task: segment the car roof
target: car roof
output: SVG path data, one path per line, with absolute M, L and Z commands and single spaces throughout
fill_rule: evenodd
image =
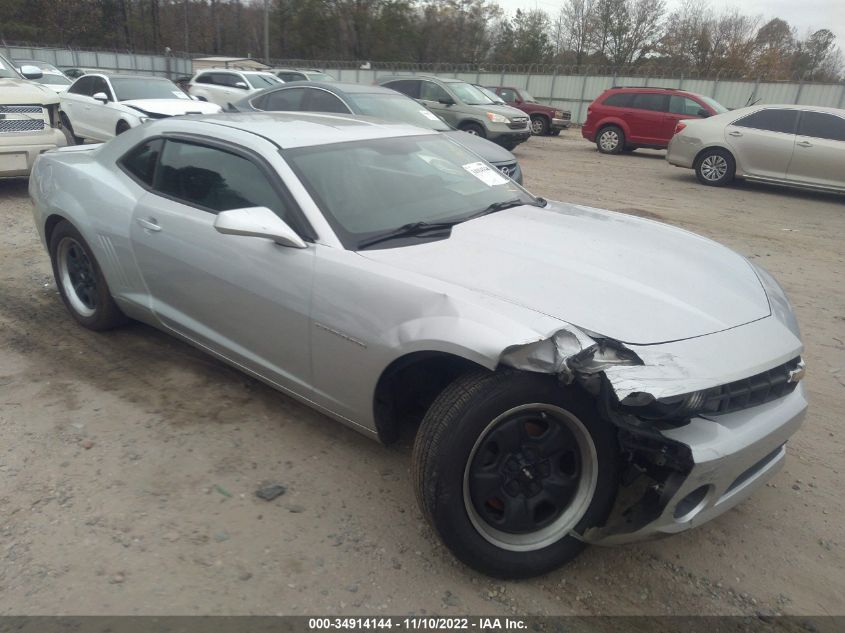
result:
M 195 72 L 196 75 L 202 74 L 208 72 L 229 72 L 245 74 L 263 74 L 274 75 L 273 71 L 269 70 L 248 70 L 236 68 L 216 67 L 211 68 L 205 68 Z
M 149 128 L 175 125 L 179 127 L 186 125 L 195 133 L 199 127 L 208 127 L 208 134 L 214 136 L 213 126 L 222 126 L 239 130 L 266 138 L 283 149 L 334 144 L 353 141 L 438 134 L 429 129 L 420 128 L 406 124 L 386 123 L 371 118 L 351 115 L 323 114 L 296 112 L 252 112 L 248 113 L 225 113 L 210 115 L 191 115 L 190 119 L 163 119 L 152 122 Z
M 391 75 L 377 78 L 379 82 L 386 80 L 406 80 L 421 79 L 434 80 L 446 83 L 470 83 L 462 79 L 443 77 L 434 75 L 416 74 L 412 75 Z
M 394 95 L 401 94 L 394 90 L 377 85 L 373 85 L 339 82 L 313 81 L 298 81 L 267 88 L 258 93 L 253 94 L 248 97 L 249 101 L 259 97 L 266 92 L 272 92 L 281 89 L 288 89 L 310 87 L 320 88 L 340 96 L 348 94 L 379 94 Z

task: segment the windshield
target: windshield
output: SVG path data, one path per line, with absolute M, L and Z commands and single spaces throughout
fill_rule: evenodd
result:
M 523 101 L 531 103 L 537 103 L 537 100 L 525 90 L 520 90 L 520 93 L 522 97 Z
M 703 101 L 708 105 L 718 114 L 728 112 L 728 108 L 727 108 L 715 100 L 709 97 L 701 95 L 697 95 L 699 99 Z
M 245 77 L 253 88 L 258 89 L 263 89 L 283 83 L 276 78 L 275 76 L 267 74 L 268 75 L 260 74 L 247 74 Z
M 347 94 L 346 99 L 357 109 L 356 113 L 379 118 L 386 121 L 406 123 L 417 126 L 438 131 L 447 131 L 452 129 L 437 116 L 414 100 L 399 94 Z
M 334 77 L 326 73 L 318 71 L 309 71 L 306 73 L 309 80 L 316 81 L 335 81 Z
M 36 80 L 39 83 L 46 85 L 70 85 L 72 82 L 58 69 L 50 64 L 36 61 L 19 61 L 19 67 L 28 66 L 36 66 L 42 73 L 42 77 Z
M 486 88 L 479 86 L 475 86 L 478 90 L 482 92 L 491 102 L 498 104 L 505 104 L 505 102 L 494 92 Z
M 468 105 L 488 105 L 493 102 L 485 96 L 483 92 L 471 84 L 460 82 L 448 83 L 449 88 L 458 96 L 461 101 Z
M 140 99 L 188 99 L 190 98 L 170 80 L 150 78 L 112 78 L 110 81 L 115 92 L 115 96 L 118 101 L 126 101 Z
M 346 247 L 357 251 L 360 244 L 409 224 L 419 222 L 430 223 L 465 219 L 495 204 L 517 199 L 525 204 L 536 204 L 536 200 L 515 183 L 459 145 L 440 135 L 389 138 L 298 148 L 283 151 L 283 155 L 302 181 Z M 388 247 L 419 242 L 420 237 L 384 242 L 379 247 Z
M 0 78 L 5 78 L 20 79 L 21 77 L 8 62 L 4 57 L 0 56 Z

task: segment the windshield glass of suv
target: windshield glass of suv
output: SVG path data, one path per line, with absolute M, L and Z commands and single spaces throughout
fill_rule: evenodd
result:
M 25 62 L 21 65 L 32 65 L 38 67 L 42 72 L 42 77 L 36 80 L 39 83 L 47 85 L 69 85 L 72 83 L 63 73 L 53 66 L 49 64 L 35 63 L 29 62 Z
M 712 108 L 718 114 L 720 114 L 728 111 L 728 109 L 724 106 L 715 100 L 709 97 L 701 95 L 697 95 L 699 99 L 703 101 Z
M 515 183 L 482 161 L 478 156 L 440 135 L 424 135 L 350 142 L 290 149 L 282 152 L 347 248 L 357 249 L 359 244 L 411 223 L 426 222 L 460 221 L 486 209 L 492 204 L 517 200 L 517 204 L 536 204 L 536 200 Z
M 496 93 L 486 88 L 479 86 L 475 86 L 478 90 L 482 92 L 491 102 L 501 105 L 506 103 Z
M 448 84 L 449 88 L 458 96 L 461 101 L 468 105 L 488 105 L 494 103 L 488 98 L 477 88 L 467 83 L 457 82 Z
M 109 79 L 115 92 L 115 96 L 118 101 L 126 101 L 138 99 L 190 99 L 187 95 L 172 82 L 164 79 L 148 78 L 115 78 Z
M 272 87 L 282 83 L 275 76 L 254 74 L 254 75 L 247 74 L 245 77 L 253 88 L 262 89 Z
M 20 79 L 21 77 L 11 66 L 3 57 L 0 57 L 0 78 L 5 78 Z
M 345 97 L 352 105 L 356 106 L 359 114 L 380 118 L 392 122 L 400 122 L 438 131 L 446 131 L 451 129 L 445 122 L 414 100 L 399 94 L 349 94 Z
M 520 93 L 523 99 L 523 101 L 531 103 L 537 103 L 537 100 L 525 90 L 521 90 Z
M 316 71 L 312 72 L 310 70 L 307 74 L 309 80 L 316 81 L 335 81 L 334 77 L 326 73 Z

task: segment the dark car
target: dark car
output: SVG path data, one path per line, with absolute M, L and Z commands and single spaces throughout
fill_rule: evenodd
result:
M 699 94 L 676 89 L 644 87 L 619 87 L 606 90 L 588 107 L 587 118 L 582 127 L 582 136 L 591 142 L 595 142 L 600 152 L 616 154 L 625 151 L 632 151 L 638 148 L 665 149 L 673 135 L 678 121 L 686 119 L 705 118 L 728 110 L 714 99 Z
M 530 94 L 526 90 L 513 87 L 498 87 L 486 87 L 498 95 L 505 103 L 522 111 L 530 116 L 532 133 L 536 135 L 559 135 L 561 130 L 569 128 L 571 124 L 571 114 L 570 110 L 564 110 L 541 104 Z
M 455 129 L 415 100 L 388 88 L 349 83 L 327 82 L 307 82 L 299 81 L 292 85 L 285 84 L 255 93 L 233 105 L 232 111 L 297 111 L 354 114 L 374 117 L 385 121 L 407 123 L 441 132 L 490 163 L 518 183 L 522 184 L 522 172 L 513 154 L 500 146 L 479 136 L 475 136 Z

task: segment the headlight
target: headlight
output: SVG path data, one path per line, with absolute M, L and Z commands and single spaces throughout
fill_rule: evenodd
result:
M 784 290 L 777 280 L 766 270 L 753 262 L 749 262 L 756 273 L 765 291 L 768 298 L 772 314 L 777 319 L 786 326 L 796 337 L 801 338 L 799 326 L 790 303 Z
M 554 114 L 554 118 L 561 119 L 565 118 L 564 117 L 564 113 L 561 111 L 555 111 Z
M 717 396 L 721 393 L 721 387 L 716 387 L 712 389 L 703 390 L 666 398 L 654 399 L 650 394 L 642 393 L 631 394 L 621 403 L 626 410 L 641 418 L 656 420 L 678 420 L 687 418 L 697 414 L 710 413 L 716 413 L 719 409 L 709 410 L 706 404 L 710 398 Z
M 506 117 L 502 115 L 495 113 L 491 112 L 487 112 L 486 115 L 489 120 L 494 123 L 506 123 L 504 124 L 510 123 L 510 120 Z

